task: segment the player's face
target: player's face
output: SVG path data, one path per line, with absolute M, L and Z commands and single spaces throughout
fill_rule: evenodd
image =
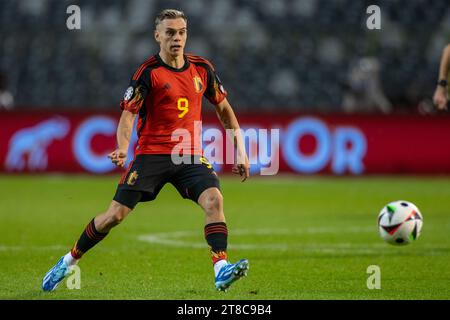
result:
M 175 19 L 166 19 L 161 22 L 157 27 L 155 33 L 155 39 L 160 45 L 162 51 L 174 57 L 178 56 L 183 55 L 187 37 L 187 26 L 185 20 L 181 18 Z

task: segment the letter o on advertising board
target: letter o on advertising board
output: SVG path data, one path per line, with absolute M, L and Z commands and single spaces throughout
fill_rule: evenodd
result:
M 328 129 L 325 123 L 317 119 L 311 118 L 301 118 L 291 123 L 286 130 L 284 136 L 283 152 L 286 163 L 294 170 L 301 173 L 315 173 L 323 169 L 327 164 L 330 158 L 332 149 L 332 140 Z M 299 140 L 306 135 L 312 135 L 316 140 L 316 149 L 312 155 L 306 155 L 302 153 L 299 147 Z

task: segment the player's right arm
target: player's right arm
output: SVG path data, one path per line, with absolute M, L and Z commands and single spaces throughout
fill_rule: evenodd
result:
M 442 54 L 439 72 L 439 77 L 438 81 L 445 80 L 447 81 L 448 79 L 450 68 L 450 43 L 444 49 Z M 436 106 L 441 110 L 447 109 L 448 97 L 448 85 L 446 86 L 438 85 L 436 89 L 433 97 L 433 101 Z
M 144 105 L 145 98 L 146 98 L 150 91 L 151 84 L 150 83 L 150 66 L 154 59 L 155 58 L 151 58 L 140 66 L 133 76 L 121 102 L 120 107 L 122 111 L 121 117 L 117 129 L 117 149 L 110 153 L 108 156 L 115 165 L 122 167 L 125 165 L 127 158 L 127 153 L 133 128 L 133 124 L 136 116 Z
M 110 153 L 108 156 L 115 165 L 122 167 L 125 165 L 127 158 L 127 153 L 130 141 L 133 128 L 133 125 L 136 115 L 128 111 L 124 110 L 121 115 L 118 126 L 117 133 L 117 145 L 118 145 L 117 149 Z

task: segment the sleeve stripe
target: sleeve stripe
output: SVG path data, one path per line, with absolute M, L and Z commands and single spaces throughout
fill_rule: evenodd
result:
M 188 54 L 185 56 L 187 56 L 189 61 L 195 64 L 196 63 L 200 63 L 207 64 L 214 72 L 214 68 L 212 64 L 207 60 L 199 56 L 196 56 Z
M 145 61 L 139 68 L 135 73 L 133 76 L 132 80 L 138 80 L 139 78 L 142 74 L 145 69 L 149 66 L 156 63 L 157 61 L 155 57 L 153 55 L 152 57 Z

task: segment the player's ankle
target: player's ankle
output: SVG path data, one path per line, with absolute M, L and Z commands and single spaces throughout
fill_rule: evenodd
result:
M 64 260 L 63 258 L 65 264 L 69 266 L 71 266 L 77 264 L 77 263 L 79 259 L 74 258 L 71 252 L 69 252 L 64 256 Z
M 220 259 L 222 260 L 219 260 L 215 263 L 213 267 L 214 267 L 214 271 L 216 277 L 217 276 L 220 270 L 224 265 L 228 264 L 228 261 L 224 259 Z

